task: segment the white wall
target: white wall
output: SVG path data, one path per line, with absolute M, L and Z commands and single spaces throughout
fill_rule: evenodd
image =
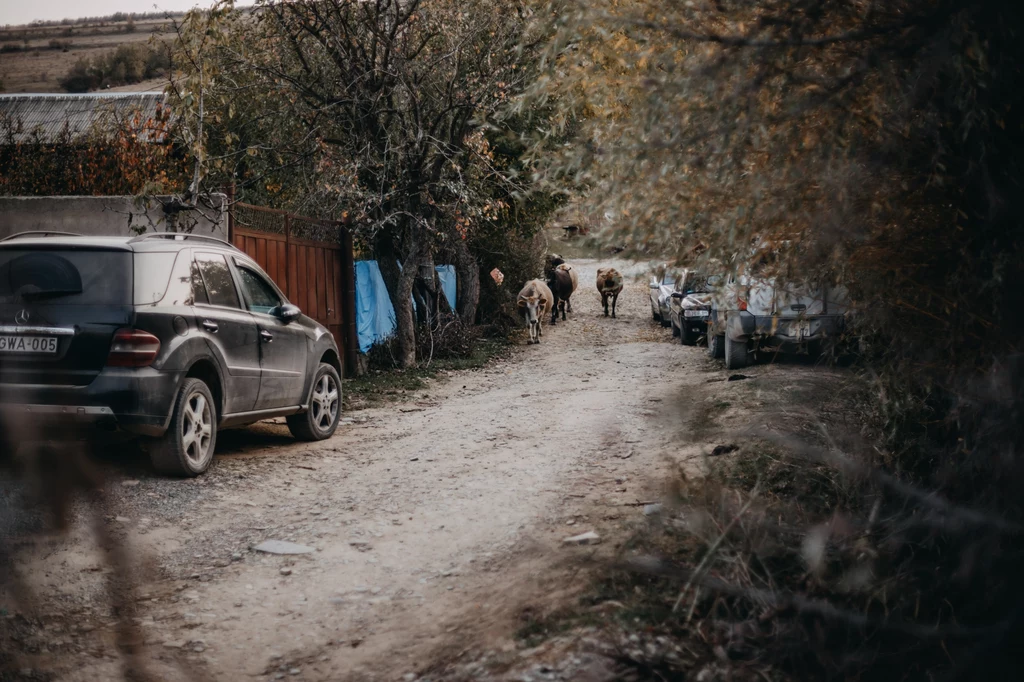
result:
M 222 193 L 203 197 L 198 208 L 182 211 L 176 214 L 167 214 L 163 207 L 172 200 L 165 196 L 141 198 L 126 196 L 87 197 L 83 196 L 55 197 L 0 197 L 0 239 L 22 231 L 49 230 L 77 233 L 82 235 L 131 236 L 145 232 L 168 231 L 186 231 L 227 239 L 227 225 L 226 198 Z

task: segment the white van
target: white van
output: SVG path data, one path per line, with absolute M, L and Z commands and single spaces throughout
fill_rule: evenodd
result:
M 844 288 L 821 285 L 777 283 L 775 278 L 729 277 L 727 283 L 717 291 L 712 301 L 707 334 L 709 355 L 724 359 L 729 369 L 744 367 L 759 353 L 818 353 L 826 344 L 834 342 L 844 333 L 849 299 Z

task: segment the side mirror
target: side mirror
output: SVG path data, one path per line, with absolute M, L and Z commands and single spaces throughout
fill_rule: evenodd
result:
M 686 295 L 681 292 L 676 291 L 671 293 L 671 298 L 677 299 L 681 299 L 685 297 L 685 296 Z
M 293 322 L 301 315 L 301 311 L 297 305 L 286 303 L 275 309 L 274 314 L 277 317 L 286 324 Z
M 653 289 L 658 289 L 660 286 L 658 282 L 654 281 L 653 280 L 650 284 L 650 288 Z

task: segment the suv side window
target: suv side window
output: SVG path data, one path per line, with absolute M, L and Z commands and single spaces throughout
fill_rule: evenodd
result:
M 238 268 L 243 291 L 246 300 L 248 311 L 256 313 L 269 314 L 283 302 L 274 287 L 261 275 L 236 259 L 235 263 Z
M 207 302 L 211 305 L 240 308 L 238 296 L 230 269 L 223 255 L 207 253 L 196 253 L 196 260 L 205 292 L 203 297 L 197 289 L 196 296 L 196 302 Z

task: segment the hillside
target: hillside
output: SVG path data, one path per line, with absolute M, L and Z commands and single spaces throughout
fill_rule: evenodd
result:
M 172 20 L 165 18 L 149 18 L 130 21 L 112 21 L 108 19 L 83 20 L 57 25 L 8 26 L 0 29 L 0 91 L 8 93 L 35 92 L 39 93 L 64 92 L 59 82 L 80 58 L 94 59 L 113 52 L 119 47 L 132 44 L 148 46 L 151 41 L 170 41 L 174 35 Z M 120 87 L 111 87 L 110 90 L 150 90 L 162 87 L 164 79 L 153 79 Z

